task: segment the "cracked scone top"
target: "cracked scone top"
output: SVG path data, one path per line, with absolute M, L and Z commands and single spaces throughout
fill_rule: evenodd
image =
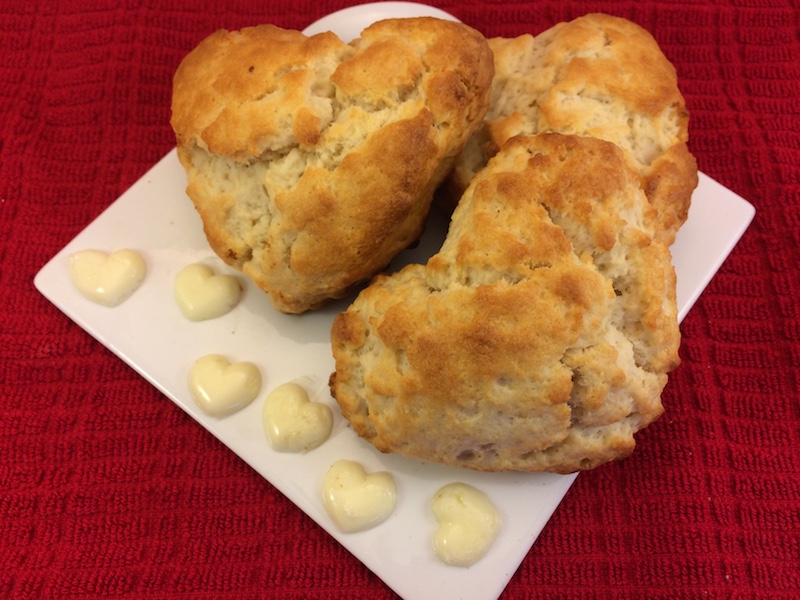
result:
M 392 257 L 420 236 L 434 191 L 488 108 L 493 72 L 492 55 L 484 36 L 463 24 L 430 18 L 383 20 L 363 30 L 362 37 L 347 45 L 330 32 L 308 37 L 299 32 L 266 25 L 231 32 L 220 30 L 201 42 L 181 63 L 174 78 L 171 124 L 176 134 L 178 155 L 188 175 L 187 192 L 201 216 L 210 247 L 227 263 L 239 269 L 267 293 L 274 306 L 283 312 L 298 313 L 317 308 L 331 298 L 338 298 L 388 264 Z
M 670 370 L 678 365 L 679 334 L 675 298 L 675 277 L 666 243 L 656 238 L 657 216 L 618 146 L 595 138 L 542 134 L 514 138 L 475 176 L 456 209 L 443 247 L 424 265 L 410 265 L 392 275 L 379 275 L 333 323 L 332 344 L 336 370 L 331 379 L 331 391 L 356 432 L 384 452 L 395 452 L 415 459 L 486 471 L 515 470 L 565 472 L 587 469 L 627 455 L 634 449 L 634 434 L 662 414 L 660 396 Z
M 496 76 L 493 82 L 492 101 L 484 123 L 470 139 L 446 185 L 445 204 L 454 205 L 474 174 L 513 135 L 552 132 L 595 137 L 618 144 L 629 164 L 641 177 L 640 185 L 657 212 L 660 228 L 658 235 L 670 244 L 687 217 L 692 193 L 697 184 L 697 165 L 687 146 L 689 114 L 678 85 L 677 73 L 651 34 L 633 22 L 606 14 L 595 13 L 557 24 L 536 36 L 527 34 L 514 38 L 493 38 L 488 40 L 494 56 Z

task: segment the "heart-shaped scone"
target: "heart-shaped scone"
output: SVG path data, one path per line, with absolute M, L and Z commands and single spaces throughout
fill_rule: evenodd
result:
M 492 55 L 484 36 L 462 23 L 429 18 L 383 20 L 365 29 L 360 38 L 347 45 L 330 32 L 308 37 L 299 32 L 268 25 L 213 33 L 183 60 L 174 77 L 171 123 L 176 135 L 179 157 L 188 175 L 187 192 L 199 212 L 209 244 L 222 259 L 251 278 L 281 312 L 300 313 L 347 294 L 352 286 L 369 278 L 420 236 L 434 191 L 487 111 L 493 73 Z
M 676 71 L 648 31 L 626 19 L 605 14 L 593 13 L 556 25 L 534 37 L 527 34 L 514 38 L 494 38 L 489 40 L 494 57 L 496 75 L 493 84 L 493 99 L 484 123 L 469 141 L 445 187 L 450 192 L 438 198 L 449 198 L 451 206 L 458 200 L 474 174 L 514 135 L 551 132 L 589 136 L 612 142 L 621 148 L 628 164 L 641 175 L 640 185 L 657 212 L 659 227 L 655 234 L 670 244 L 687 216 L 692 193 L 698 182 L 696 162 L 687 147 L 689 114 L 679 88 Z
M 68 266 L 73 283 L 80 293 L 87 298 L 103 306 L 112 307 L 118 306 L 128 298 L 139 288 L 146 274 L 146 263 L 138 252 L 128 249 L 122 249 L 110 254 L 94 249 L 87 249 L 69 255 Z
M 489 549 L 499 533 L 502 521 L 499 511 L 484 493 L 469 485 L 462 483 L 451 483 L 438 490 L 432 501 L 432 509 L 438 525 L 433 538 L 434 551 L 442 561 L 453 566 L 468 567 L 483 557 Z
M 395 510 L 397 495 L 396 486 L 392 476 L 386 472 L 378 472 L 367 474 L 362 466 L 357 461 L 341 460 L 333 464 L 323 479 L 322 488 L 323 503 L 327 512 L 341 532 L 349 533 L 361 531 L 374 527 L 386 520 Z
M 228 359 L 220 355 L 210 354 L 202 357 L 195 362 L 189 371 L 189 387 L 192 396 L 203 412 L 212 416 L 221 417 L 233 413 L 253 401 L 260 391 L 262 383 L 260 371 L 257 366 L 249 362 L 230 363 Z
M 318 402 L 311 402 L 305 389 L 297 383 L 287 383 L 278 387 L 267 396 L 262 409 L 263 424 L 271 447 L 280 452 L 306 452 L 321 445 L 329 436 L 332 430 L 333 418 L 332 410 L 327 406 Z
M 331 392 L 356 431 L 383 452 L 397 452 L 416 459 L 488 471 L 509 470 L 572 472 L 626 456 L 634 449 L 634 433 L 662 414 L 660 396 L 670 370 L 677 366 L 680 337 L 675 297 L 675 276 L 666 242 L 656 238 L 657 217 L 639 185 L 639 176 L 627 164 L 618 146 L 590 137 L 542 134 L 512 138 L 473 180 L 456 208 L 443 248 L 424 265 L 409 265 L 393 275 L 379 275 L 333 323 L 332 344 L 336 371 L 331 378 Z
M 185 267 L 176 275 L 174 283 L 174 295 L 179 308 L 187 319 L 194 321 L 199 321 L 217 318 L 225 314 L 234 308 L 240 300 L 242 289 L 238 280 L 234 275 L 216 274 L 210 266 L 200 263 L 194 263 Z

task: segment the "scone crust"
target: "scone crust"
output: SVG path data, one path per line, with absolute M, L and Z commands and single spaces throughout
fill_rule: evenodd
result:
M 475 135 L 457 163 L 453 177 L 448 181 L 447 196 L 451 205 L 458 199 L 473 175 L 510 138 L 519 134 L 534 134 L 548 131 L 596 137 L 614 143 L 620 147 L 629 163 L 642 177 L 641 186 L 658 212 L 661 236 L 670 244 L 687 217 L 692 193 L 697 184 L 697 165 L 687 146 L 689 114 L 679 88 L 676 70 L 649 32 L 629 20 L 601 13 L 594 13 L 556 25 L 536 36 L 526 34 L 515 38 L 492 38 L 489 42 L 493 51 L 496 71 L 491 105 L 484 125 Z
M 208 241 L 218 255 L 250 277 L 282 312 L 300 313 L 347 294 L 352 287 L 386 266 L 393 256 L 420 236 L 434 191 L 488 108 L 493 74 L 492 55 L 484 36 L 463 24 L 429 18 L 384 20 L 367 28 L 359 39 L 348 45 L 329 32 L 310 37 L 270 25 L 213 33 L 188 55 L 177 70 L 174 81 L 172 125 L 178 142 L 178 155 L 188 174 L 187 191 L 201 216 Z
M 679 363 L 674 273 L 666 244 L 656 238 L 656 214 L 639 186 L 639 179 L 615 145 L 594 138 L 543 134 L 512 138 L 473 180 L 455 211 L 445 244 L 425 265 L 411 265 L 394 274 L 378 276 L 334 322 L 331 336 L 336 369 L 331 381 L 332 393 L 356 431 L 383 452 L 396 452 L 415 459 L 486 471 L 510 470 L 568 472 L 590 468 L 627 455 L 634 449 L 634 433 L 657 418 L 663 412 L 660 396 L 669 372 Z

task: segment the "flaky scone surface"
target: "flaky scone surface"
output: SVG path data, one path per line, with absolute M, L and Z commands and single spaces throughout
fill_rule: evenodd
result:
M 626 456 L 634 449 L 634 433 L 662 414 L 660 395 L 670 370 L 678 364 L 679 335 L 675 297 L 675 280 L 667 245 L 656 237 L 656 214 L 639 185 L 639 179 L 615 145 L 593 138 L 543 134 L 512 139 L 471 182 L 455 212 L 444 246 L 426 265 L 411 265 L 394 274 L 378 276 L 334 322 L 331 338 L 336 367 L 330 390 L 356 431 L 382 451 L 399 453 L 415 459 L 487 471 L 511 470 L 573 472 Z
M 281 311 L 299 313 L 346 294 L 351 287 L 384 267 L 394 255 L 419 238 L 434 190 L 448 172 L 454 159 L 488 110 L 493 72 L 492 53 L 482 35 L 463 24 L 430 18 L 385 20 L 368 27 L 359 39 L 347 45 L 330 33 L 310 37 L 269 25 L 212 34 L 184 59 L 174 78 L 172 125 L 178 142 L 178 155 L 189 176 L 187 191 L 201 215 L 209 243 L 220 257 L 249 276 Z
M 447 197 L 451 205 L 458 199 L 471 178 L 506 141 L 517 134 L 534 134 L 548 131 L 590 136 L 613 142 L 623 150 L 626 159 L 642 178 L 641 185 L 654 207 L 658 210 L 661 234 L 669 244 L 687 217 L 692 192 L 698 183 L 696 162 L 687 147 L 689 114 L 679 89 L 676 70 L 647 31 L 628 20 L 604 14 L 589 14 L 569 22 L 559 23 L 537 36 L 523 35 L 516 38 L 494 38 L 489 41 L 494 54 L 496 76 L 493 84 L 492 103 L 483 126 L 471 139 L 448 182 Z

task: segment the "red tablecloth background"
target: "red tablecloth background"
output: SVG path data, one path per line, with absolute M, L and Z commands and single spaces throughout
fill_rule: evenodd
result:
M 393 592 L 243 462 L 35 291 L 32 276 L 59 250 L 175 145 L 168 123 L 172 73 L 186 52 L 213 30 L 267 22 L 298 29 L 352 1 L 271 0 L 199 1 L 116 0 L 21 2 L 0 2 L 0 507 L 0 598 L 393 598 Z M 626 17 L 651 30 L 676 66 L 691 115 L 691 147 L 703 171 L 757 206 L 755 221 L 682 325 L 682 362 L 665 391 L 666 416 L 642 433 L 633 457 L 581 475 L 505 590 L 503 598 L 800 598 L 800 302 L 800 5 L 797 0 L 509 1 L 444 0 L 438 5 L 490 36 L 540 32 L 556 22 L 599 10 Z

